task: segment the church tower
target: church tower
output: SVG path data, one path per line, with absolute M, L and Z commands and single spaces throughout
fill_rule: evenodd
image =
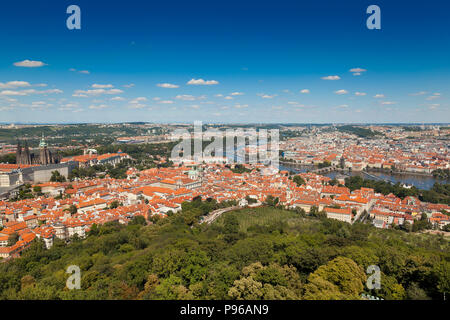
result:
M 21 160 L 22 156 L 22 147 L 20 142 L 19 140 L 17 144 L 16 155 L 16 164 L 22 164 Z
M 50 153 L 48 149 L 47 143 L 45 141 L 43 133 L 42 136 L 39 146 L 40 152 L 39 160 L 40 164 L 45 165 L 52 163 L 52 161 Z
M 22 156 L 22 163 L 20 164 L 25 164 L 29 165 L 32 164 L 30 151 L 29 148 L 28 143 L 29 142 L 25 141 L 25 147 L 24 154 Z

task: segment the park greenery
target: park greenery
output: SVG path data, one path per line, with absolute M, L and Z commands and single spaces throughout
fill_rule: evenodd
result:
M 0 141 L 10 143 L 17 143 L 17 136 L 27 141 L 31 147 L 37 147 L 43 134 L 50 141 L 51 145 L 58 146 L 68 145 L 74 143 L 94 145 L 98 143 L 112 143 L 118 137 L 136 136 L 149 134 L 150 129 L 155 130 L 155 134 L 163 133 L 160 127 L 152 128 L 146 127 L 138 123 L 130 124 L 123 123 L 119 124 L 78 124 L 56 125 L 42 125 L 23 127 L 10 129 L 4 128 L 0 128 Z
M 441 179 L 450 179 L 450 169 L 437 169 L 432 172 L 432 173 L 434 177 Z
M 364 138 L 369 138 L 378 136 L 382 136 L 383 134 L 377 131 L 374 131 L 370 129 L 349 125 L 345 125 L 341 126 L 338 126 L 337 129 L 339 131 L 348 133 L 353 134 L 359 137 Z
M 296 183 L 297 186 L 304 185 L 306 184 L 306 181 L 299 175 L 297 175 L 293 177 L 293 182 Z
M 448 240 L 436 235 L 407 233 L 396 230 L 379 230 L 367 224 L 356 223 L 352 225 L 318 216 L 306 216 L 303 212 L 280 209 L 272 198 L 272 206 L 242 209 L 225 213 L 210 225 L 200 223 L 200 217 L 222 205 L 212 200 L 196 199 L 189 203 L 183 203 L 183 210 L 152 222 L 146 221 L 142 216 L 136 217 L 127 225 L 111 222 L 99 226 L 93 225 L 86 239 L 72 238 L 68 244 L 56 239 L 52 249 L 44 249 L 43 243 L 37 239 L 19 258 L 0 264 L 0 299 L 326 299 L 360 299 L 362 292 L 385 299 L 441 299 L 450 293 L 450 258 Z M 78 265 L 81 271 L 81 290 L 66 289 L 66 268 L 71 265 Z M 368 289 L 366 285 L 368 265 L 377 265 L 381 270 L 381 290 Z
M 34 196 L 39 196 L 42 194 L 41 193 L 38 188 L 34 191 L 32 188 L 31 184 L 27 183 L 19 187 L 18 194 L 9 200 L 12 202 L 28 199 L 32 199 L 36 197 Z
M 72 170 L 68 177 L 70 181 L 77 179 L 83 179 L 98 178 L 103 178 L 107 175 L 112 178 L 117 179 L 126 179 L 127 175 L 126 173 L 131 164 L 132 160 L 126 159 L 121 162 L 115 165 L 107 164 L 97 164 L 92 166 L 86 167 L 82 167 L 76 168 Z
M 236 164 L 233 168 L 228 165 L 225 165 L 234 173 L 240 174 L 245 173 L 249 173 L 253 170 L 247 168 L 241 164 Z
M 318 166 L 319 169 L 329 167 L 331 166 L 331 162 L 327 161 L 326 161 L 319 163 Z

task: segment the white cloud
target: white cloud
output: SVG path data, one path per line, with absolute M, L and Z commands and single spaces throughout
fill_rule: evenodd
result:
M 266 94 L 257 94 L 260 96 L 265 99 L 271 99 L 277 96 L 276 94 L 272 95 Z
M 215 97 L 223 97 L 223 94 L 216 94 Z
M 196 98 L 194 96 L 190 95 L 178 95 L 174 98 L 176 99 L 186 101 L 194 101 Z
M 233 96 L 237 96 L 244 95 L 244 93 L 240 92 L 233 92 L 229 95 Z
M 303 89 L 299 91 L 301 92 L 299 93 L 305 94 L 310 93 L 310 90 L 308 89 Z
M 340 95 L 346 94 L 349 92 L 347 90 L 341 89 L 342 90 L 338 90 L 333 93 Z
M 107 90 L 106 94 L 118 94 L 123 93 L 123 90 L 119 89 L 109 89 L 111 90 Z
M 128 88 L 134 87 L 136 85 L 132 83 L 130 84 L 123 85 L 123 87 Z
M 32 85 L 28 82 L 24 81 L 10 81 L 6 83 L 1 83 L 0 81 L 0 89 L 12 89 L 22 87 L 29 87 Z
M 381 104 L 384 105 L 391 105 L 396 104 L 396 102 L 390 101 L 382 101 Z
M 141 109 L 147 106 L 144 104 L 137 103 L 135 104 L 129 105 L 128 107 L 132 109 Z
M 215 85 L 219 84 L 219 82 L 215 80 L 210 80 L 196 79 L 192 79 L 187 82 L 187 85 Z
M 360 68 L 353 68 L 348 71 L 353 72 L 364 72 L 368 70 L 361 68 Z
M 99 110 L 97 109 L 103 109 L 108 107 L 108 106 L 103 104 L 101 105 L 91 105 L 90 104 L 89 109 Z
M 335 75 L 331 75 L 329 76 L 323 77 L 320 79 L 327 80 L 340 80 L 341 78 L 339 76 Z
M 230 96 L 226 96 L 226 97 L 223 98 L 227 100 L 231 100 L 234 98 Z
M 434 93 L 433 95 L 426 98 L 426 100 L 432 100 L 440 98 L 441 94 L 442 93 Z
M 171 100 L 163 100 L 158 103 L 165 104 L 171 104 L 175 103 Z
M 243 108 L 247 108 L 248 106 L 248 104 L 240 105 L 242 104 L 235 104 L 235 106 L 234 107 L 239 109 Z
M 92 90 L 76 90 L 73 95 L 75 97 L 85 97 L 89 95 L 98 95 L 103 94 L 107 91 L 103 89 L 94 89 Z
M 355 92 L 355 95 L 358 96 L 364 96 L 367 94 L 363 92 Z
M 200 106 L 198 105 L 191 105 L 191 108 L 196 109 L 200 108 Z
M 83 74 L 89 74 L 91 73 L 87 70 L 83 70 L 77 71 L 78 70 L 74 68 L 70 68 L 69 71 L 73 72 L 77 72 Z
M 32 104 L 33 105 L 37 106 L 41 105 L 45 105 L 48 104 L 44 101 L 33 101 Z
M 376 98 L 383 98 L 386 96 L 383 94 L 377 94 L 373 97 Z
M 15 61 L 14 66 L 21 67 L 41 67 L 46 65 L 46 64 L 40 61 L 27 60 L 23 60 L 23 61 L 16 62 Z
M 101 88 L 99 89 L 113 88 L 113 85 L 111 84 L 94 84 L 93 83 L 92 88 L 98 88 L 96 89 Z
M 63 91 L 59 89 L 47 89 L 49 90 L 35 91 L 32 93 L 41 94 L 46 94 L 57 93 L 55 94 L 63 93 Z
M 83 97 L 99 95 L 104 94 L 118 94 L 123 93 L 123 90 L 119 89 L 111 89 L 107 90 L 103 89 L 91 89 L 87 90 L 76 90 L 72 96 L 77 97 Z
M 345 104 L 337 106 L 339 108 L 348 108 L 349 106 Z
M 165 88 L 179 88 L 179 86 L 174 84 L 166 83 L 161 83 L 157 84 L 158 87 Z
M 61 110 L 70 110 L 74 108 L 78 107 L 78 104 L 72 103 L 68 103 L 66 104 L 60 105 L 62 106 L 58 109 Z
M 63 91 L 59 89 L 52 89 L 39 91 L 34 89 L 29 89 L 25 90 L 21 90 L 19 91 L 11 90 L 4 90 L 0 92 L 0 95 L 5 96 L 25 96 L 31 94 L 44 94 L 59 93 L 63 93 Z
M 352 72 L 354 76 L 358 76 L 362 74 L 362 73 L 367 71 L 366 69 L 360 68 L 353 68 L 348 71 L 351 72 Z
M 114 101 L 124 101 L 125 99 L 125 98 L 118 96 L 112 98 L 109 100 Z
M 422 91 L 418 92 L 410 94 L 411 96 L 415 96 L 424 95 L 428 92 L 425 91 Z
M 149 100 L 145 97 L 138 97 L 134 99 L 129 102 L 131 104 L 139 104 L 141 102 Z

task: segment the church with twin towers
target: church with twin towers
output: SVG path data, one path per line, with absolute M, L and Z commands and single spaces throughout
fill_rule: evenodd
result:
M 29 165 L 45 165 L 58 163 L 58 157 L 54 155 L 48 147 L 47 142 L 46 144 L 45 140 L 43 135 L 39 144 L 39 152 L 31 152 L 26 140 L 24 146 L 21 145 L 23 144 L 19 141 L 17 145 L 16 158 L 16 164 Z

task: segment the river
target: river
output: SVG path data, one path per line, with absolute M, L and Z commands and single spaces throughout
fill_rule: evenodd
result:
M 405 173 L 397 173 L 393 174 L 381 172 L 370 172 L 371 177 L 364 172 L 346 172 L 345 175 L 350 176 L 359 176 L 365 179 L 378 180 L 387 180 L 395 183 L 399 182 L 408 185 L 412 185 L 419 189 L 430 190 L 433 186 L 435 182 L 442 183 L 440 184 L 450 183 L 450 179 L 438 179 L 432 176 L 421 175 Z M 295 168 L 287 166 L 280 165 L 280 170 L 284 170 L 298 172 L 298 173 L 307 171 L 308 167 L 299 168 Z M 338 175 L 342 175 L 342 173 L 336 172 L 330 172 L 323 175 L 334 179 Z

